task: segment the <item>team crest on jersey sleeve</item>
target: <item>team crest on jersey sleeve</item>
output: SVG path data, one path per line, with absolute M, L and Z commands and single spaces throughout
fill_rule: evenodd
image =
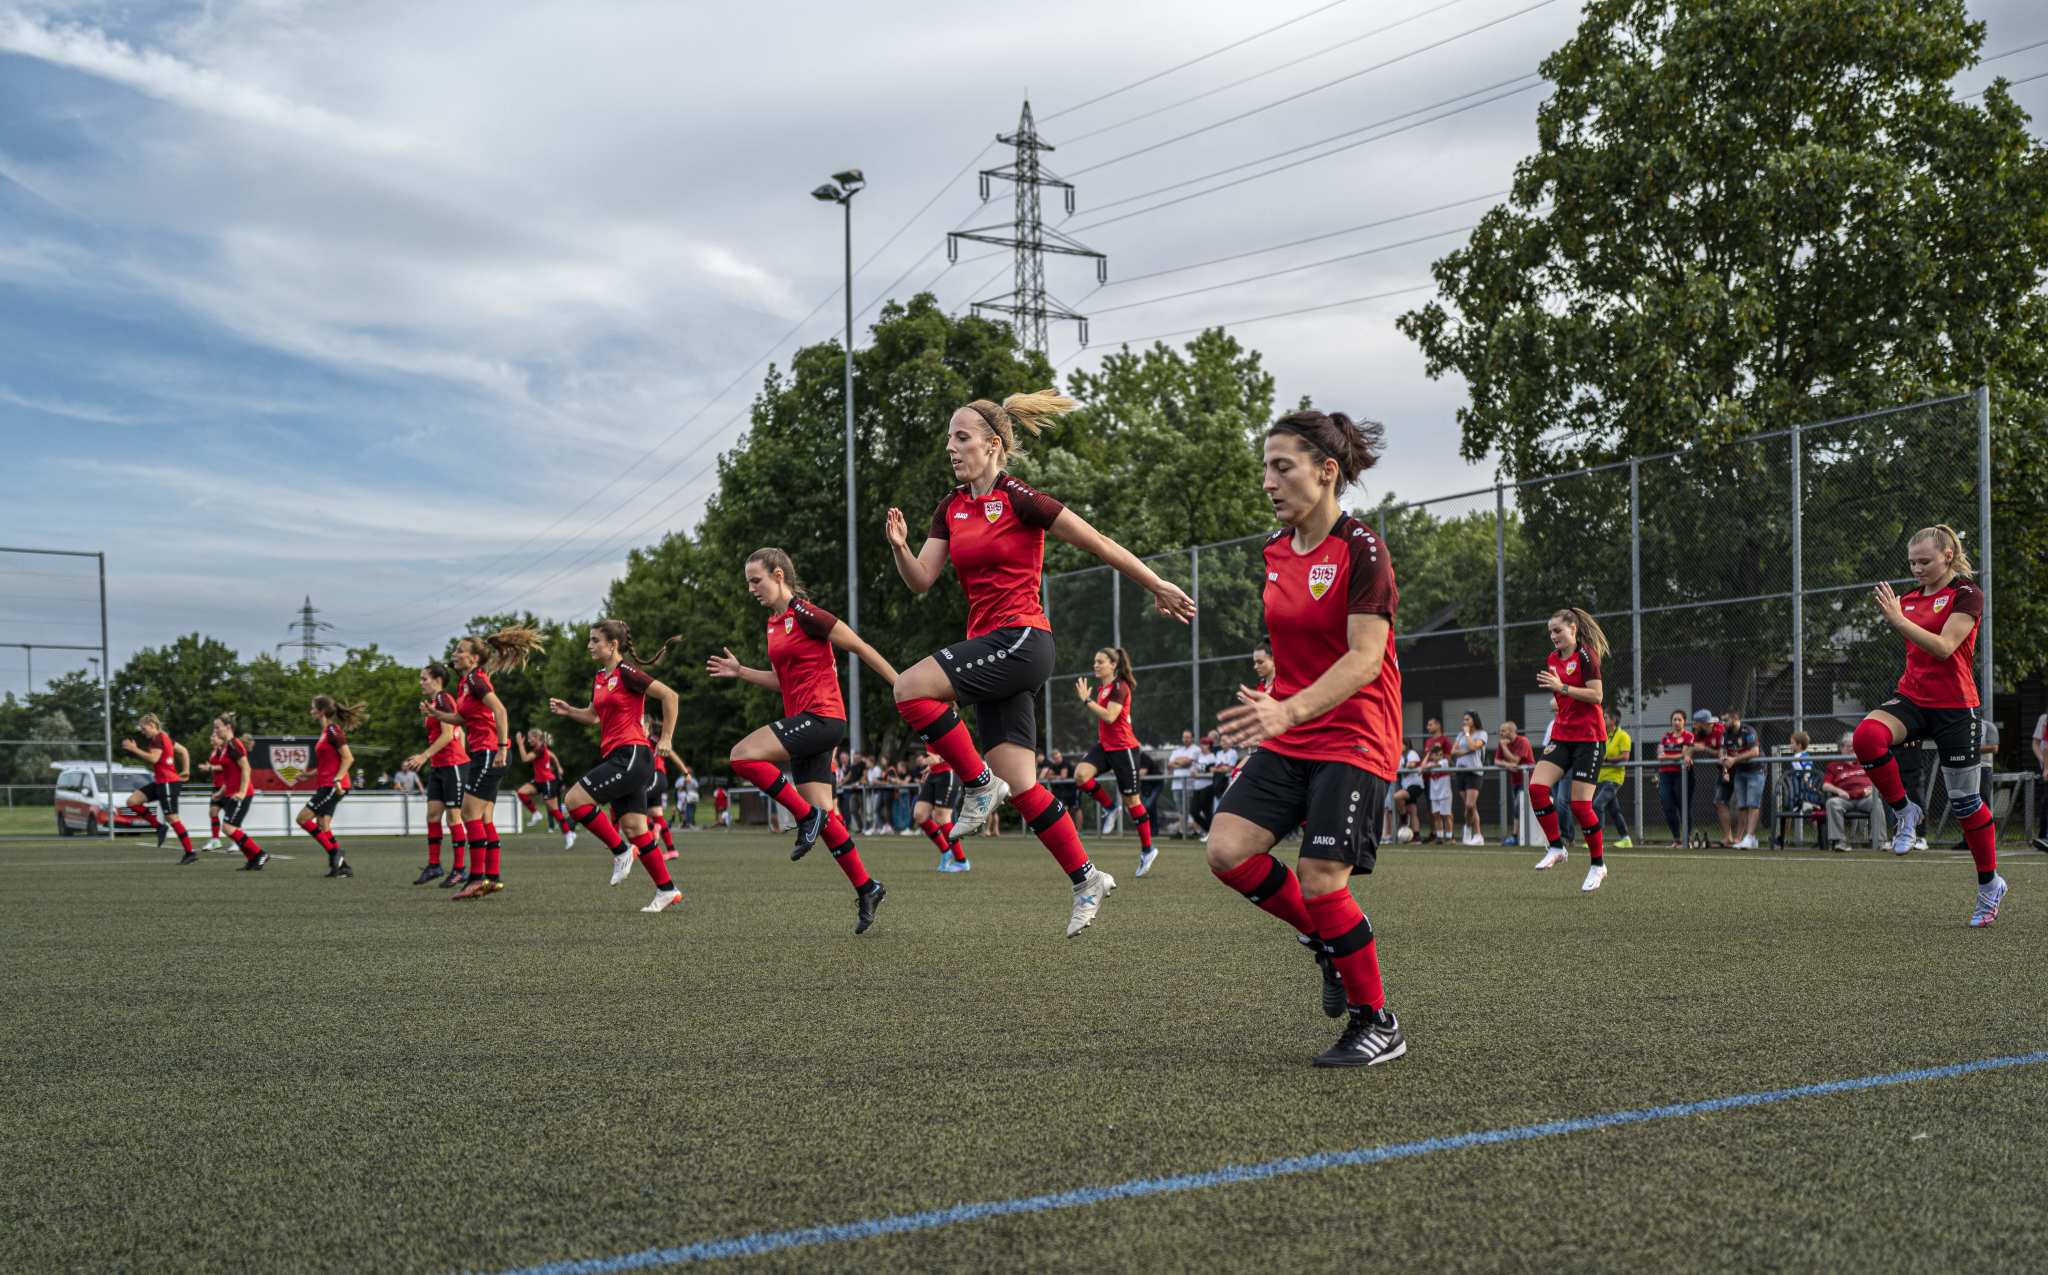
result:
M 1320 600 L 1335 582 L 1337 574 L 1337 566 L 1333 563 L 1320 563 L 1310 567 L 1307 576 L 1309 592 L 1314 600 Z
M 1004 508 L 1003 502 L 999 500 L 985 500 L 983 504 L 983 510 L 986 520 L 992 524 L 999 520 Z

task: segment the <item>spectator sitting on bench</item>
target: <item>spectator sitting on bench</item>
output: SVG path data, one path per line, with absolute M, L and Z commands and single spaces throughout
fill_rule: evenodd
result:
M 1885 820 L 1873 782 L 1854 755 L 1851 735 L 1844 735 L 1840 743 L 1841 757 L 1826 767 L 1822 785 L 1826 812 L 1827 842 L 1833 851 L 1846 852 L 1849 847 L 1845 821 L 1851 815 L 1861 815 L 1867 820 L 1873 849 L 1885 848 Z

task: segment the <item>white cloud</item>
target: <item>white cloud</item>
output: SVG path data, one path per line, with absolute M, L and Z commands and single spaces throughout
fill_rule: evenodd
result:
M 126 426 L 149 423 L 151 418 L 85 402 L 20 394 L 0 384 L 0 402 L 27 409 L 37 413 L 95 424 Z

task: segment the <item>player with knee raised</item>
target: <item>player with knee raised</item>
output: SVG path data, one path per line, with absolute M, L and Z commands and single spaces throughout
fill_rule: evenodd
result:
M 1566 775 L 1571 780 L 1568 795 L 1572 818 L 1584 835 L 1590 862 L 1581 892 L 1597 891 L 1607 877 L 1602 826 L 1592 804 L 1608 732 L 1604 721 L 1602 666 L 1611 649 L 1603 631 L 1588 612 L 1572 606 L 1553 613 L 1546 628 L 1553 646 L 1537 684 L 1554 695 L 1555 709 L 1550 734 L 1528 779 L 1530 805 L 1548 841 L 1548 849 L 1535 868 L 1545 871 L 1569 859 L 1554 801 L 1553 788 Z
M 677 639 L 672 637 L 644 662 L 635 651 L 629 625 L 618 619 L 603 619 L 589 629 L 585 648 L 599 667 L 594 676 L 591 704 L 580 707 L 555 697 L 549 700 L 550 711 L 583 724 L 601 727 L 600 762 L 571 786 L 565 802 L 571 817 L 588 828 L 614 856 L 610 884 L 616 886 L 626 878 L 636 855 L 656 886 L 656 897 L 641 911 L 658 913 L 682 901 L 648 821 L 648 793 L 655 775 L 653 760 L 656 749 L 671 751 L 678 716 L 676 691 L 651 676 L 645 667 L 659 663 Z M 651 742 L 644 727 L 649 698 L 662 705 L 657 740 Z M 598 802 L 609 803 L 609 813 L 598 808 Z
M 182 847 L 181 866 L 198 861 L 189 836 L 179 816 L 179 805 L 183 783 L 189 774 L 189 752 L 169 734 L 157 714 L 149 713 L 138 719 L 137 726 L 143 742 L 139 747 L 133 738 L 123 738 L 123 749 L 146 762 L 151 768 L 151 781 L 131 793 L 126 803 L 130 811 L 141 816 L 156 831 L 156 843 L 160 847 L 165 843 L 167 831 L 174 831 Z
M 516 795 L 529 814 L 542 813 L 550 831 L 561 831 L 565 836 L 565 849 L 573 848 L 573 835 L 560 805 L 560 784 L 557 762 L 548 735 L 536 728 L 516 734 L 514 739 L 521 762 L 531 767 L 531 779 L 516 790 Z
M 236 715 L 225 713 L 215 719 L 212 728 L 212 740 L 220 802 L 219 811 L 220 823 L 228 838 L 245 856 L 244 870 L 263 870 L 270 857 L 255 840 L 247 835 L 243 826 L 253 800 L 253 775 L 247 744 L 236 735 Z
M 2007 891 L 2007 881 L 1997 872 L 1995 819 L 1979 793 L 1980 700 L 1972 665 L 1984 600 L 1958 533 L 1944 523 L 1918 531 L 1908 542 L 1907 566 L 1918 586 L 1899 596 L 1887 582 L 1875 586 L 1874 601 L 1884 619 L 1906 642 L 1906 665 L 1895 694 L 1865 716 L 1852 733 L 1853 750 L 1896 819 L 1892 851 L 1901 856 L 1912 850 L 1924 812 L 1905 792 L 1894 751 L 1901 744 L 1932 740 L 1936 745 L 1950 802 L 1977 870 L 1978 893 L 1968 924 L 1980 928 L 1995 923 Z
M 1381 425 L 1305 409 L 1282 417 L 1270 427 L 1263 448 L 1263 489 L 1282 525 L 1264 545 L 1263 619 L 1275 667 L 1270 690 L 1242 687 L 1218 719 L 1227 744 L 1256 748 L 1224 795 L 1207 841 L 1208 867 L 1219 880 L 1294 928 L 1322 969 L 1322 1010 L 1331 1017 L 1350 1016 L 1336 1044 L 1312 1060 L 1316 1066 L 1367 1066 L 1399 1058 L 1408 1048 L 1399 1022 L 1386 1006 L 1373 928 L 1349 889 L 1354 872 L 1371 873 L 1375 864 L 1381 807 L 1402 753 L 1401 677 L 1393 639 L 1398 593 L 1391 556 L 1374 531 L 1342 511 L 1341 493 L 1377 460 L 1384 441 Z M 1299 877 L 1271 853 L 1280 839 L 1300 830 Z
M 440 888 L 460 887 L 468 882 L 467 831 L 461 816 L 464 777 L 469 760 L 455 708 L 455 697 L 446 690 L 450 674 L 442 664 L 430 662 L 419 670 L 418 681 L 423 698 L 419 705 L 428 747 L 404 760 L 403 768 L 421 772 L 426 799 L 426 831 L 428 862 L 413 884 L 418 885 L 440 880 Z M 441 850 L 444 816 L 452 839 L 452 867 L 444 875 Z
M 469 759 L 463 770 L 462 816 L 468 838 L 471 857 L 469 880 L 453 897 L 456 901 L 476 900 L 506 889 L 502 879 L 502 850 L 495 822 L 495 802 L 511 750 L 507 712 L 496 691 L 491 677 L 522 667 L 544 644 L 544 637 L 531 627 L 509 626 L 489 635 L 459 638 L 450 659 L 459 678 L 453 714 L 430 708 L 429 714 L 461 726 Z
M 354 874 L 332 830 L 333 817 L 341 800 L 348 794 L 355 757 L 347 740 L 347 733 L 357 728 L 368 715 L 365 703 L 345 704 L 326 694 L 312 696 L 308 712 L 321 729 L 315 745 L 315 793 L 299 811 L 295 822 L 326 852 L 329 863 L 328 878 L 349 878 Z
M 801 859 L 821 837 L 856 893 L 856 935 L 872 926 L 877 908 L 886 896 L 885 886 L 870 876 L 837 807 L 831 783 L 833 752 L 847 737 L 847 712 L 839 684 L 836 651 L 850 651 L 892 686 L 898 678 L 893 666 L 843 621 L 812 602 L 787 553 L 780 548 L 764 547 L 751 554 L 744 565 L 747 589 L 769 613 L 766 625 L 767 670 L 746 667 L 727 649 L 707 660 L 706 671 L 711 677 L 736 679 L 780 693 L 784 716 L 751 732 L 734 746 L 729 757 L 732 773 L 755 785 L 798 821 L 791 860 Z
M 1148 590 L 1160 612 L 1186 622 L 1196 610 L 1192 599 L 1057 500 L 1010 476 L 1005 467 L 1019 453 L 1017 429 L 1037 434 L 1048 421 L 1078 405 L 1052 390 L 1008 396 L 1001 404 L 979 399 L 957 410 L 948 421 L 945 447 L 957 485 L 938 505 L 920 550 L 910 550 L 908 523 L 899 507 L 887 512 L 886 532 L 898 572 L 914 593 L 928 592 L 950 561 L 969 600 L 968 638 L 914 664 L 894 685 L 897 709 L 907 724 L 950 765 L 963 784 L 954 831 L 971 836 L 1006 795 L 1068 876 L 1074 895 L 1066 932 L 1072 938 L 1091 924 L 1116 880 L 1093 865 L 1062 803 L 1037 779 L 1037 692 L 1054 670 L 1054 645 L 1049 621 L 1040 602 L 1045 537 L 1048 533 L 1091 554 Z M 978 740 L 960 722 L 956 705 L 975 705 Z
M 1138 742 L 1131 715 L 1136 680 L 1127 650 L 1120 647 L 1106 647 L 1096 651 L 1091 662 L 1096 684 L 1077 678 L 1074 688 L 1083 706 L 1097 722 L 1098 740 L 1075 769 L 1079 791 L 1093 798 L 1104 811 L 1113 808 L 1112 798 L 1095 777 L 1106 770 L 1114 775 L 1122 801 L 1141 840 L 1136 876 L 1144 877 L 1157 858 L 1150 816 L 1140 797 L 1137 779 Z
M 941 851 L 937 870 L 944 873 L 971 872 L 971 862 L 954 830 L 953 816 L 959 789 L 958 779 L 942 757 L 928 751 L 923 758 L 925 769 L 915 797 L 912 815 L 913 821 Z

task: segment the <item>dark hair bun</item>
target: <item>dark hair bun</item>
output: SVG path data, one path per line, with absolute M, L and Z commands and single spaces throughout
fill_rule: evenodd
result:
M 1342 484 L 1348 485 L 1376 464 L 1384 445 L 1384 427 L 1376 421 L 1354 421 L 1348 415 L 1305 409 L 1282 416 L 1269 428 L 1268 435 L 1284 433 L 1299 437 L 1322 456 L 1338 462 Z

